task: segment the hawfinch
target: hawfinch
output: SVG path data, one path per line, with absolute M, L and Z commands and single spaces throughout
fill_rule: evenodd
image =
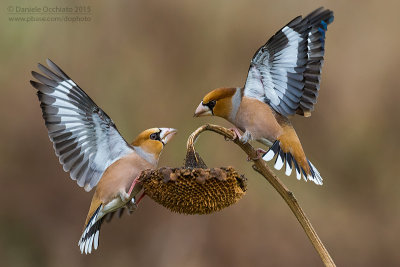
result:
M 298 114 L 306 117 L 310 116 L 317 99 L 324 53 L 326 26 L 333 21 L 333 12 L 327 9 L 319 8 L 304 18 L 300 16 L 295 18 L 273 36 L 255 53 L 250 65 L 247 79 L 243 88 L 218 88 L 208 93 L 196 109 L 195 117 L 215 115 L 226 119 L 237 127 L 233 129 L 243 143 L 253 139 L 271 148 L 266 152 L 260 149 L 262 157 L 265 161 L 269 161 L 277 155 L 274 167 L 279 170 L 286 163 L 286 175 L 290 176 L 294 163 L 297 179 L 311 180 L 318 185 L 322 185 L 322 178 L 319 172 L 306 157 L 299 139 L 289 119 L 293 115 Z M 245 132 L 241 137 L 237 129 Z
M 83 232 L 78 244 L 82 253 L 91 253 L 93 247 L 97 250 L 98 244 L 100 227 L 105 218 L 110 220 L 115 211 L 128 207 L 129 211 L 136 207 L 136 198 L 142 187 L 136 182 L 142 170 L 156 168 L 161 153 L 165 145 L 177 131 L 171 128 L 154 128 L 146 130 L 138 135 L 132 144 L 128 144 L 120 134 L 114 123 L 106 113 L 94 103 L 92 99 L 57 66 L 51 61 L 47 59 L 48 68 L 39 63 L 38 67 L 46 76 L 33 71 L 32 76 L 41 82 L 29 81 L 36 89 L 46 126 L 56 154 L 65 171 L 70 173 L 70 177 L 88 192 L 95 186 L 96 188 L 85 223 Z

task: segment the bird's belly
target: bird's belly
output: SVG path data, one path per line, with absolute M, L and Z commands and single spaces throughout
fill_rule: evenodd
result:
M 125 205 L 125 204 L 119 196 L 117 197 L 116 197 L 110 201 L 105 205 L 103 207 L 101 211 L 104 214 L 115 211 L 116 210 Z M 100 216 L 99 217 L 100 219 Z
M 155 166 L 152 165 L 138 156 L 136 153 L 131 153 L 131 154 L 122 158 L 111 165 L 105 172 L 103 176 L 100 180 L 97 186 L 97 190 L 99 197 L 103 203 L 107 203 L 115 199 L 119 199 L 120 192 L 128 192 L 135 178 L 137 178 L 143 170 L 148 169 L 153 169 Z M 137 193 L 140 191 L 141 187 L 137 185 L 132 193 Z
M 272 139 L 272 141 L 265 138 L 260 138 L 262 139 L 257 139 L 257 141 L 269 147 L 271 147 L 274 141 Z
M 242 102 L 240 106 L 234 122 L 235 126 L 242 130 L 249 131 L 253 139 L 257 140 L 266 145 L 271 145 L 283 131 L 282 128 L 277 121 L 270 107 L 266 104 L 258 100 L 250 98 L 243 97 Z

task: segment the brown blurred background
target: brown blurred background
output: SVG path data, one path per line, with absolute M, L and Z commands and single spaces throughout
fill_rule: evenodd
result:
M 62 169 L 49 141 L 35 93 L 28 82 L 31 78 L 30 71 L 37 69 L 36 64 L 50 58 L 62 67 L 113 119 L 126 139 L 130 141 L 143 129 L 158 126 L 179 128 L 179 135 L 167 146 L 159 165 L 180 166 L 184 160 L 186 138 L 195 128 L 207 122 L 230 126 L 227 122 L 217 118 L 192 119 L 194 110 L 206 92 L 219 86 L 242 86 L 246 78 L 249 62 L 257 48 L 296 15 L 305 15 L 322 5 L 335 11 L 335 20 L 327 32 L 326 55 L 318 104 L 312 118 L 295 117 L 294 122 L 307 154 L 323 175 L 325 185 L 321 187 L 279 174 L 283 181 L 295 194 L 338 266 L 399 266 L 400 210 L 399 178 L 400 166 L 398 158 L 399 138 L 400 85 L 398 74 L 400 66 L 399 1 L 225 1 L 122 1 L 118 4 L 110 1 L 2 1 L 0 56 L 1 119 L 0 144 L 0 266 L 301 266 L 322 266 L 321 261 L 294 216 L 281 198 L 263 178 L 252 170 L 243 153 L 234 145 L 211 133 L 202 135 L 196 146 L 209 166 L 233 165 L 250 180 L 248 193 L 238 204 L 217 213 L 205 216 L 189 216 L 174 214 L 146 198 L 136 213 L 103 226 L 98 251 L 89 256 L 80 255 L 77 245 L 92 194 L 87 193 L 76 185 Z M 58 7 L 91 6 L 89 22 L 10 22 L 10 7 Z

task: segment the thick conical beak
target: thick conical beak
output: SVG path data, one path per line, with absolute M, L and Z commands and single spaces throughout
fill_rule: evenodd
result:
M 212 113 L 209 107 L 205 105 L 204 106 L 202 102 L 201 102 L 197 108 L 194 114 L 194 117 L 209 116 L 213 115 L 212 114 Z
M 177 132 L 177 130 L 173 128 L 160 128 L 161 132 L 160 134 L 160 138 L 163 143 L 163 144 L 167 144 Z

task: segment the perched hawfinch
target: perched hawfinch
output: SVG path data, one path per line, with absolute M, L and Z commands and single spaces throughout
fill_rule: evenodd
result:
M 177 131 L 171 128 L 154 128 L 146 130 L 139 134 L 132 144 L 128 144 L 120 134 L 110 117 L 76 84 L 56 65 L 51 61 L 47 59 L 48 68 L 39 63 L 38 67 L 46 76 L 33 71 L 32 76 L 42 83 L 30 81 L 33 87 L 37 89 L 37 93 L 49 136 L 60 162 L 63 166 L 64 171 L 69 172 L 72 179 L 77 181 L 78 185 L 89 191 L 96 186 L 95 191 L 85 223 L 83 232 L 78 244 L 82 253 L 91 253 L 93 247 L 97 250 L 98 244 L 100 227 L 104 219 L 110 219 L 115 212 L 126 207 L 130 210 L 136 208 L 136 198 L 142 187 L 136 183 L 136 179 L 144 169 L 155 169 L 164 146 Z
M 298 179 L 310 180 L 317 184 L 322 186 L 322 178 L 317 170 L 306 157 L 298 137 L 288 117 L 298 114 L 306 117 L 310 116 L 318 95 L 321 71 L 324 56 L 325 34 L 327 27 L 333 20 L 333 12 L 327 9 L 319 8 L 304 18 L 300 16 L 295 18 L 279 31 L 264 45 L 256 52 L 251 62 L 246 82 L 243 88 L 218 88 L 208 93 L 196 109 L 195 116 L 204 116 L 215 115 L 226 119 L 237 127 L 233 129 L 241 141 L 245 142 L 254 139 L 270 147 L 267 152 L 260 149 L 262 158 L 267 161 L 271 160 L 276 154 L 275 168 L 280 170 L 286 162 L 286 175 L 290 175 L 294 164 Z M 245 133 L 241 137 L 237 128 Z

